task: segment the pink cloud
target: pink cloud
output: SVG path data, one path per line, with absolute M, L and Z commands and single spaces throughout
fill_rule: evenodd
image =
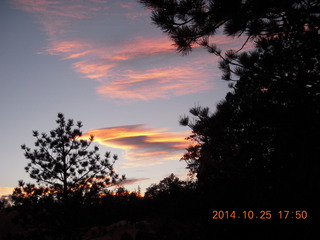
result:
M 185 149 L 189 146 L 189 142 L 185 138 L 190 132 L 168 132 L 163 129 L 157 129 L 147 128 L 143 125 L 128 125 L 130 126 L 110 127 L 111 128 L 95 129 L 87 132 L 81 137 L 86 140 L 90 135 L 94 135 L 96 141 L 101 144 L 107 146 L 125 150 L 125 157 L 127 161 L 122 166 L 122 168 L 142 166 L 148 166 L 160 164 L 169 160 L 177 160 L 181 158 Z
M 49 47 L 46 50 L 47 53 L 54 55 L 62 55 L 66 59 L 78 58 L 81 59 L 86 56 L 92 59 L 93 58 L 99 59 L 102 61 L 121 61 L 133 59 L 139 56 L 144 55 L 149 55 L 147 56 L 158 54 L 173 53 L 175 50 L 171 42 L 168 38 L 164 37 L 160 38 L 147 38 L 140 36 L 138 36 L 118 46 L 111 46 L 107 45 L 99 46 L 95 45 L 95 43 L 79 39 L 69 40 L 64 41 L 60 40 L 50 41 Z
M 125 4 L 121 4 L 120 7 L 123 8 L 129 9 L 132 8 L 132 2 L 131 4 L 129 3 Z
M 88 2 L 84 0 L 72 1 L 65 1 L 43 0 L 12 0 L 13 4 L 18 8 L 31 13 L 35 14 L 40 17 L 46 16 L 57 17 L 64 17 L 68 18 L 81 19 L 86 18 L 93 15 L 92 14 L 97 8 L 92 7 Z
M 124 55 L 129 57 L 127 58 L 132 58 L 139 55 L 147 55 L 161 53 L 167 53 L 171 52 L 171 53 L 175 51 L 175 49 L 172 45 L 172 43 L 167 37 L 155 38 L 146 38 L 141 36 L 137 36 L 129 42 L 123 45 L 112 53 L 116 56 L 122 56 Z
M 93 79 L 97 80 L 105 78 L 112 74 L 110 69 L 116 65 L 102 62 L 94 62 L 80 61 L 73 64 L 73 68 L 78 72 L 82 74 L 87 78 Z
M 68 59 L 81 58 L 90 53 L 91 52 L 87 49 L 90 48 L 90 45 L 80 41 L 75 40 L 73 41 L 52 41 L 50 45 L 46 50 L 46 53 L 53 55 L 61 55 L 65 57 L 65 59 Z
M 91 2 L 104 4 L 107 3 L 108 0 L 90 0 Z
M 151 66 L 147 67 L 133 69 L 129 68 L 129 61 L 142 62 L 147 59 L 175 53 L 170 41 L 166 38 L 154 39 L 149 39 L 142 37 L 137 37 L 128 43 L 120 46 L 96 46 L 93 44 L 79 40 L 69 41 L 53 41 L 46 52 L 53 55 L 61 55 L 65 59 L 74 59 L 77 61 L 73 64 L 73 69 L 84 77 L 98 81 L 102 84 L 96 89 L 98 93 L 109 98 L 139 100 L 148 100 L 156 98 L 167 98 L 171 96 L 177 96 L 194 93 L 206 90 L 210 87 L 208 75 L 201 70 L 200 64 L 192 66 L 185 64 L 177 64 L 174 66 L 169 65 L 159 68 L 155 68 Z
M 100 0 L 92 0 L 88 1 L 82 0 L 69 1 L 41 0 L 12 0 L 16 7 L 33 14 L 38 18 L 48 36 L 48 46 L 42 53 L 61 56 L 63 60 L 69 60 L 72 67 L 82 77 L 95 80 L 101 85 L 96 88 L 97 93 L 108 98 L 124 100 L 147 100 L 198 93 L 213 88 L 212 79 L 214 75 L 210 67 L 205 68 L 207 62 L 212 62 L 213 57 L 208 54 L 200 56 L 195 55 L 183 58 L 177 55 L 171 41 L 165 36 L 152 36 L 147 34 L 143 36 L 137 34 L 128 38 L 125 32 L 121 33 L 122 37 L 111 43 L 104 41 L 88 34 L 83 36 L 77 31 L 77 23 L 81 22 L 79 30 L 90 31 L 84 27 L 88 19 L 97 18 L 107 26 L 109 21 L 122 19 L 127 14 L 146 13 L 142 8 L 137 8 L 137 4 L 129 3 L 124 5 Z M 221 37 L 217 39 L 219 43 L 224 43 L 227 38 Z M 135 19 L 128 19 L 121 24 L 128 24 Z M 114 29 L 111 27 L 109 34 L 113 34 Z M 150 21 L 149 17 L 145 17 L 146 21 Z M 106 12 L 111 13 L 106 18 Z M 105 10 L 113 7 L 112 11 Z
M 12 0 L 12 4 L 18 9 L 31 13 L 38 18 L 40 23 L 47 34 L 51 40 L 55 39 L 59 36 L 72 31 L 70 27 L 72 22 L 72 21 L 90 18 L 96 15 L 97 11 L 101 10 L 101 8 L 98 8 L 91 5 L 89 1 L 82 0 L 70 1 L 44 0 Z
M 149 69 L 144 71 L 128 70 L 124 72 L 116 79 L 110 83 L 106 83 L 99 87 L 98 88 L 98 93 L 112 98 L 123 99 L 131 99 L 150 100 L 156 98 L 167 98 L 176 95 L 176 96 L 194 93 L 206 90 L 206 79 L 204 80 L 200 77 L 206 77 L 206 75 L 195 69 L 188 68 L 185 66 L 180 66 L 172 67 L 168 66 L 168 67 Z

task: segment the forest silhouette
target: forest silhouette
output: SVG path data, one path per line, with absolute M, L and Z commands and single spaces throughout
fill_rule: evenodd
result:
M 196 45 L 219 57 L 223 80 L 228 81 L 230 90 L 212 112 L 208 107 L 197 106 L 190 109 L 190 114 L 180 117 L 180 124 L 191 128 L 192 134 L 188 138 L 191 144 L 180 160 L 185 161 L 192 180 L 183 182 L 173 174 L 150 186 L 142 197 L 139 191 L 130 193 L 120 185 L 114 192 L 109 187 L 120 183 L 126 178 L 118 175 L 112 167 L 118 158 L 108 153 L 100 158 L 98 146 L 91 148 L 94 136 L 87 141 L 81 139 L 81 121 L 74 126 L 73 119 L 65 120 L 63 113 L 58 115 L 58 127 L 47 134 L 32 133 L 36 140 L 34 149 L 21 146 L 29 162 L 25 169 L 38 184 L 27 184 L 21 181 L 12 196 L 13 206 L 0 211 L 2 218 L 6 214 L 20 227 L 18 232 L 8 231 L 1 235 L 1 239 L 155 239 L 231 239 L 243 237 L 255 239 L 314 239 L 320 217 L 319 213 L 320 125 L 320 2 L 315 0 L 244 1 L 240 0 L 193 1 L 155 0 L 139 0 L 146 7 L 152 9 L 152 21 L 172 39 L 178 51 L 187 55 Z M 246 39 L 240 48 L 223 52 L 214 42 L 216 34 L 222 34 L 235 38 L 246 35 Z M 249 52 L 242 49 L 250 42 L 253 46 Z

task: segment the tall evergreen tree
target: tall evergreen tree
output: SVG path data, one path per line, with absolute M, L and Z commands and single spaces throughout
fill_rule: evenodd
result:
M 190 109 L 193 119 L 184 116 L 180 122 L 194 130 L 189 138 L 196 143 L 189 148 L 183 158 L 187 163 L 191 173 L 197 174 L 199 186 L 204 186 L 204 191 L 214 194 L 214 200 L 230 207 L 230 203 L 240 206 L 242 202 L 250 206 L 261 204 L 272 206 L 309 206 L 315 211 L 320 187 L 317 171 L 319 164 L 320 149 L 318 140 L 320 135 L 320 67 L 320 37 L 319 33 L 320 19 L 319 1 L 311 0 L 268 1 L 242 0 L 189 1 L 185 0 L 140 0 L 143 4 L 153 10 L 152 17 L 153 22 L 169 35 L 176 45 L 179 52 L 187 53 L 196 45 L 204 46 L 212 53 L 221 57 L 220 67 L 225 80 L 234 80 L 230 85 L 233 89 L 217 107 L 216 113 L 210 114 L 207 108 L 197 107 Z M 240 53 L 239 49 L 226 51 L 224 55 L 214 43 L 214 35 L 223 34 L 232 37 L 246 36 L 245 44 L 250 40 L 254 40 L 254 49 L 250 52 Z
M 16 189 L 14 194 L 16 198 L 34 194 L 41 190 L 41 196 L 52 195 L 56 196 L 56 200 L 66 203 L 70 197 L 75 196 L 82 200 L 85 196 L 96 197 L 107 187 L 115 183 L 120 179 L 119 175 L 114 172 L 113 165 L 117 159 L 117 155 L 113 155 L 111 163 L 110 160 L 111 156 L 110 152 L 106 152 L 103 159 L 99 153 L 99 148 L 95 145 L 91 150 L 90 147 L 94 139 L 93 135 L 87 140 L 82 139 L 82 123 L 78 121 L 75 128 L 73 119 L 66 120 L 63 114 L 59 113 L 56 122 L 58 126 L 48 134 L 44 133 L 41 134 L 37 131 L 33 131 L 33 135 L 36 139 L 33 150 L 25 145 L 21 146 L 26 158 L 30 160 L 25 169 L 31 178 L 35 179 L 39 186 L 36 191 L 32 190 L 36 186 L 31 184 L 25 185 L 23 181 L 20 181 L 20 187 Z
M 271 205 L 299 205 L 315 207 L 320 189 L 320 183 L 317 176 L 320 164 L 317 160 L 320 155 L 319 139 L 320 135 L 320 58 L 320 39 L 317 32 L 309 32 L 300 35 L 261 40 L 258 44 L 255 52 L 237 55 L 238 62 L 245 66 L 236 72 L 239 78 L 232 90 L 218 106 L 215 114 L 209 114 L 208 109 L 199 107 L 194 108 L 190 111 L 194 118 L 187 117 L 181 118 L 181 124 L 188 126 L 194 131 L 190 138 L 198 143 L 189 148 L 183 159 L 187 161 L 189 169 L 197 175 L 200 184 L 207 186 L 218 186 L 211 191 L 221 191 L 221 196 L 232 199 L 228 194 L 242 196 L 243 200 L 237 199 L 237 203 L 254 201 Z

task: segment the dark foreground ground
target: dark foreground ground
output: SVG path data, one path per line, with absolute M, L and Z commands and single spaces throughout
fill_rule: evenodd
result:
M 122 220 L 109 224 L 98 224 L 94 226 L 83 226 L 79 228 L 69 229 L 57 228 L 50 226 L 31 226 L 27 223 L 23 223 L 19 220 L 17 211 L 13 210 L 0 210 L 0 240 L 27 240 L 65 239 L 94 240 L 155 240 L 166 239 L 170 240 L 185 239 L 237 239 L 241 238 L 250 239 L 317 239 L 320 235 L 320 226 L 314 222 L 307 221 L 287 220 L 283 221 L 263 220 L 248 220 L 244 221 L 234 220 L 212 220 L 204 221 L 190 218 L 182 219 L 172 217 L 168 218 L 162 217 L 144 220 L 138 220 L 134 221 L 126 220 Z

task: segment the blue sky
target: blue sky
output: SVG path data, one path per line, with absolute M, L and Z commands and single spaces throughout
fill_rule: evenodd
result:
M 30 181 L 29 176 L 24 171 L 27 162 L 19 145 L 33 146 L 32 130 L 47 132 L 55 128 L 55 122 L 58 111 L 64 113 L 67 119 L 82 120 L 85 134 L 94 133 L 102 154 L 107 151 L 120 155 L 115 167 L 119 174 L 124 174 L 130 180 L 126 186 L 129 190 L 137 189 L 138 185 L 143 189 L 173 173 L 184 179 L 187 173 L 185 163 L 179 161 L 188 143 L 183 139 L 188 136 L 189 129 L 179 126 L 179 116 L 187 114 L 189 109 L 196 105 L 209 106 L 213 112 L 216 104 L 223 99 L 228 90 L 227 83 L 221 80 L 216 58 L 197 46 L 189 56 L 178 55 L 167 36 L 158 29 L 150 20 L 150 10 L 146 9 L 134 0 L 76 0 L 72 1 L 56 0 L 3 0 L 0 6 L 0 80 L 1 84 L 0 105 L 1 114 L 0 125 L 2 135 L 0 157 L 0 194 L 7 194 L 9 189 L 16 186 L 19 179 Z M 237 39 L 228 39 L 223 36 L 216 36 L 214 41 L 224 48 L 235 48 L 241 45 Z

